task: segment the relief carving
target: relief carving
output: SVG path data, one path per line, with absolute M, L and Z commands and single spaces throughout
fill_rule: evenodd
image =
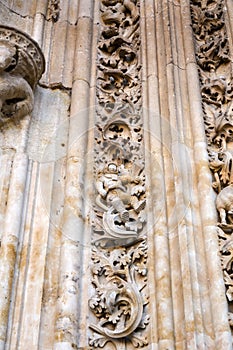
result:
M 218 231 L 223 272 L 226 289 L 226 295 L 229 302 L 229 324 L 233 326 L 232 304 L 233 300 L 233 222 L 233 131 L 233 104 L 232 99 L 233 95 L 232 72 L 232 67 L 230 57 L 230 51 L 224 18 L 224 3 L 220 0 L 207 1 L 191 0 L 191 7 L 192 25 L 195 38 L 196 56 L 199 70 L 203 110 L 208 148 L 210 168 L 213 174 L 213 187 L 217 193 L 216 202 L 216 207 L 219 214 Z
M 93 229 L 92 240 L 93 246 L 92 257 L 93 295 L 90 299 L 89 304 L 92 315 L 90 342 L 91 348 L 104 348 L 108 342 L 113 343 L 116 349 L 121 349 L 123 344 L 130 342 L 136 347 L 142 347 L 147 344 L 146 337 L 143 333 L 149 321 L 146 311 L 147 300 L 146 295 L 146 269 L 147 247 L 144 231 L 146 223 L 145 207 L 146 203 L 146 193 L 144 169 L 144 161 L 143 138 L 141 114 L 141 95 L 139 19 L 139 2 L 130 0 L 100 0 L 100 16 L 101 20 L 98 47 L 97 82 L 97 98 L 94 163 L 95 187 L 95 193 L 92 217 L 92 225 Z
M 47 20 L 50 20 L 54 22 L 57 22 L 59 18 L 60 12 L 60 0 L 49 0 L 48 3 L 47 16 Z
M 44 58 L 37 44 L 25 34 L 18 31 L 12 28 L 4 26 L 0 26 L 0 126 L 4 125 L 6 122 L 13 121 L 15 122 L 27 115 L 31 113 L 33 106 L 33 89 L 35 85 L 40 78 L 44 70 Z
M 145 221 L 144 209 L 146 204 L 145 195 L 145 189 L 144 178 L 139 175 L 140 169 L 139 167 L 135 167 L 128 169 L 122 165 L 118 167 L 116 163 L 109 163 L 104 170 L 99 172 L 96 183 L 96 186 L 98 193 L 96 200 L 98 207 L 103 209 L 102 212 L 98 210 L 98 216 L 102 218 L 102 225 L 94 228 L 95 232 L 105 234 L 103 237 L 96 239 L 95 243 L 99 243 L 102 245 L 113 245 L 125 244 L 135 240 L 142 229 Z
M 107 250 L 93 249 L 93 270 L 94 274 L 93 283 L 96 288 L 96 292 L 89 302 L 91 308 L 99 320 L 97 324 L 91 324 L 90 327 L 98 333 L 91 338 L 90 345 L 102 347 L 108 342 L 113 342 L 117 345 L 117 339 L 127 338 L 126 342 L 130 342 L 137 347 L 147 345 L 147 340 L 142 336 L 141 331 L 145 328 L 149 321 L 148 315 L 144 315 L 144 309 L 148 303 L 146 295 L 142 292 L 146 285 L 147 269 L 146 271 L 147 249 L 146 242 L 142 237 L 141 241 L 128 248 L 120 248 L 112 250 Z

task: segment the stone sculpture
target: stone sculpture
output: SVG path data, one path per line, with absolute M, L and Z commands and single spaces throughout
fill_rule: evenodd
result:
M 109 163 L 104 170 L 99 173 L 96 183 L 96 187 L 99 194 L 96 200 L 97 205 L 104 210 L 103 217 L 103 228 L 108 234 L 110 240 L 118 242 L 117 238 L 122 239 L 133 237 L 137 237 L 138 232 L 142 229 L 142 224 L 144 221 L 141 211 L 145 208 L 146 200 L 143 198 L 145 193 L 144 180 L 135 174 L 131 175 L 129 171 L 123 167 L 119 167 L 114 163 Z
M 9 45 L 9 43 L 5 43 L 1 42 L 0 45 L 0 108 L 1 112 L 0 117 L 0 122 L 4 124 L 4 119 L 10 118 L 19 119 L 23 117 L 31 112 L 33 107 L 33 94 L 32 89 L 25 79 L 20 76 L 15 75 L 8 72 L 11 68 L 16 65 L 16 51 L 15 47 Z
M 136 347 L 142 347 L 147 345 L 145 330 L 149 320 L 146 310 L 148 302 L 146 295 L 146 278 L 147 244 L 144 230 L 146 223 L 145 211 L 146 201 L 146 194 L 144 168 L 143 137 L 141 115 L 141 89 L 139 43 L 139 2 L 130 0 L 100 0 L 101 21 L 98 48 L 97 97 L 94 168 L 95 176 L 95 193 L 92 222 L 93 230 L 92 270 L 93 280 L 93 294 L 89 301 L 93 322 L 89 325 L 92 332 L 90 336 L 90 346 L 104 348 L 110 341 L 117 349 L 127 342 L 131 342 Z
M 139 200 L 138 196 L 140 196 L 140 194 L 145 192 L 144 187 L 140 185 L 136 187 L 135 185 L 129 192 L 127 185 L 132 184 L 140 184 L 141 180 L 139 177 L 132 178 L 129 174 L 120 173 L 116 164 L 110 163 L 107 168 L 97 180 L 96 185 L 98 191 L 102 198 L 106 200 L 107 205 L 111 205 L 118 213 L 122 222 L 124 223 L 129 221 L 130 216 L 129 209 L 134 209 L 135 213 L 139 214 L 145 207 L 146 200 Z
M 0 124 L 3 125 L 10 121 L 16 122 L 25 116 L 31 113 L 33 106 L 33 88 L 41 76 L 44 70 L 44 58 L 37 44 L 25 34 L 18 31 L 12 28 L 4 26 L 0 26 Z
M 226 218 L 227 220 L 228 218 L 228 222 L 232 223 L 233 208 L 233 185 L 231 184 L 228 186 L 224 187 L 218 195 L 216 201 L 216 205 L 219 212 L 220 217 L 221 221 L 221 224 L 227 224 Z

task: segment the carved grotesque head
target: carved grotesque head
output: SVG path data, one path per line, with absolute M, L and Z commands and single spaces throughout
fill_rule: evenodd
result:
M 4 71 L 11 66 L 15 65 L 16 63 L 16 57 L 15 59 L 16 53 L 16 48 L 9 43 L 8 42 L 0 41 L 0 71 Z

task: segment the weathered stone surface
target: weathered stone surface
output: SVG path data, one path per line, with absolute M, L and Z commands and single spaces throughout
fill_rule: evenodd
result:
M 46 59 L 46 70 L 34 92 L 34 107 L 31 102 L 18 120 L 6 123 L 0 130 L 0 276 L 0 350 L 32 350 L 105 349 L 109 350 L 158 349 L 207 349 L 232 350 L 232 338 L 228 320 L 227 297 L 232 304 L 231 200 L 231 155 L 232 151 L 231 120 L 231 97 L 232 22 L 233 8 L 230 0 L 219 1 L 109 0 L 67 0 L 5 1 L 0 2 L 0 21 L 26 33 L 36 41 L 42 49 Z M 20 60 L 19 71 L 30 87 L 34 85 L 36 74 L 25 47 L 16 58 L 11 46 L 4 43 L 0 48 L 0 63 L 5 49 L 9 49 L 11 61 L 0 71 L 0 75 L 10 77 L 15 58 Z M 12 110 L 3 108 L 2 113 L 13 113 L 14 105 L 18 101 L 12 100 Z M 6 104 L 7 97 L 2 94 L 0 85 L 0 101 Z M 22 80 L 18 79 L 19 91 L 25 91 Z M 213 172 L 217 198 L 212 186 L 213 180 L 209 165 Z M 31 96 L 31 89 L 28 93 L 20 98 L 24 99 Z M 218 234 L 221 244 L 219 254 Z M 224 278 L 227 287 L 225 296 Z M 208 151 L 212 159 L 209 164 Z M 222 275 L 221 261 L 224 267 Z

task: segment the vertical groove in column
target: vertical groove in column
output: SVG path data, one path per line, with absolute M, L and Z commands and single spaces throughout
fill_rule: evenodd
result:
M 85 226 L 83 188 L 84 184 L 85 162 L 85 157 L 87 146 L 89 110 L 90 86 L 92 29 L 93 27 L 93 2 L 84 0 L 79 2 L 75 55 L 75 63 L 73 79 L 70 122 L 69 133 L 69 140 L 67 160 L 67 168 L 64 210 L 63 217 L 60 264 L 60 276 L 55 331 L 54 349 L 67 349 L 78 348 L 79 326 L 79 297 L 81 296 L 80 285 L 80 277 L 81 267 L 83 263 L 82 258 L 82 245 Z
M 177 119 L 180 112 L 177 107 L 179 96 L 179 90 L 176 84 L 174 75 L 175 67 L 177 60 L 176 44 L 174 39 L 172 17 L 172 6 L 167 2 L 161 2 L 161 16 L 163 19 L 163 26 L 165 41 L 165 54 L 166 59 L 162 63 L 159 70 L 164 70 L 166 75 L 165 79 L 167 95 L 162 97 L 163 91 L 160 89 L 161 103 L 163 110 L 161 117 L 164 122 L 162 129 L 162 135 L 164 162 L 165 162 L 164 173 L 166 184 L 166 197 L 168 233 L 170 257 L 171 283 L 171 288 L 173 304 L 174 331 L 175 343 L 175 347 L 185 348 L 186 340 L 186 327 L 185 302 L 186 296 L 182 285 L 186 282 L 186 289 L 189 285 L 189 265 L 186 260 L 187 273 L 184 277 L 181 261 L 187 256 L 186 246 L 183 243 L 182 257 L 180 252 L 181 248 L 181 234 L 185 244 L 185 231 L 180 222 L 181 218 L 179 217 L 183 210 L 183 200 L 181 194 L 180 186 L 182 185 L 179 166 L 180 158 L 177 154 L 179 151 L 179 127 L 177 124 Z M 167 110 L 165 109 L 164 102 L 167 106 Z M 192 316 L 192 311 L 189 315 Z
M 23 207 L 24 197 L 24 191 L 26 179 L 28 159 L 26 154 L 16 153 L 13 160 L 12 174 L 10 182 L 8 198 L 7 199 L 7 207 L 5 216 L 4 233 L 1 238 L 0 263 L 1 268 L 0 273 L 1 278 L 0 293 L 1 297 L 0 310 L 1 325 L 0 330 L 0 349 L 5 349 L 6 336 L 10 304 L 16 257 L 17 253 L 17 248 L 19 240 L 19 235 L 21 223 L 21 212 Z
M 6 350 L 15 349 L 18 347 L 18 341 L 20 338 L 22 311 L 24 306 L 23 301 L 25 288 L 25 284 L 27 272 L 27 262 L 26 264 L 30 244 L 30 240 L 31 226 L 33 207 L 35 191 L 36 181 L 37 167 L 32 167 L 32 161 L 29 160 L 27 175 L 27 179 L 25 189 L 25 198 L 22 218 L 21 237 L 18 248 L 18 253 L 16 265 L 17 266 L 15 274 L 14 283 L 14 289 L 12 295 L 11 314 L 9 318 L 10 327 L 8 329 L 8 336 L 6 346 Z M 21 279 L 24 283 L 19 283 Z M 25 222 L 29 223 L 26 227 Z
M 200 209 L 204 248 L 205 253 L 203 257 L 206 261 L 207 271 L 206 291 L 202 290 L 208 297 L 211 302 L 210 304 L 212 316 L 213 335 L 211 336 L 214 341 L 214 348 L 219 349 L 231 349 L 231 343 L 229 329 L 227 324 L 226 303 L 223 297 L 224 293 L 224 289 L 223 284 L 218 253 L 217 231 L 216 224 L 216 211 L 214 207 L 214 198 L 213 191 L 211 187 L 211 176 L 208 170 L 207 142 L 205 136 L 205 132 L 202 107 L 201 104 L 200 85 L 192 38 L 193 36 L 190 24 L 190 4 L 185 1 L 181 2 L 183 28 L 185 28 L 187 34 L 184 38 L 184 42 L 186 62 L 188 87 L 190 106 L 192 131 L 193 135 L 194 155 L 196 169 L 198 196 L 198 200 Z M 202 307 L 206 312 L 206 307 L 202 300 Z M 203 24 L 202 29 L 204 34 L 206 28 Z M 216 1 L 211 11 L 215 11 Z M 209 329 L 208 325 L 205 321 L 205 329 Z M 205 11 L 206 2 L 201 10 Z M 203 281 L 199 286 L 206 286 Z M 215 15 L 214 20 L 221 19 Z M 202 271 L 200 268 L 199 274 L 201 277 Z M 196 26 L 196 32 L 198 32 L 198 26 Z M 208 57 L 205 62 L 208 64 Z M 199 17 L 201 21 L 204 17 Z M 209 17 L 210 22 L 213 17 Z M 209 28 L 215 28 L 214 25 Z M 214 65 L 215 58 L 212 61 Z M 200 242 L 202 236 L 200 235 Z
M 93 175 L 94 140 L 96 109 L 96 78 L 97 46 L 99 31 L 100 20 L 99 15 L 99 1 L 94 1 L 93 12 L 93 16 L 92 39 L 91 48 L 90 67 L 91 65 L 90 77 L 89 104 L 88 117 L 87 150 L 85 156 L 85 168 L 84 191 L 84 210 L 85 224 L 81 246 L 82 253 L 82 264 L 80 272 L 80 284 L 79 313 L 78 336 L 78 344 L 80 348 L 86 348 L 88 345 L 88 339 L 90 331 L 89 326 L 89 309 L 88 298 L 90 294 L 91 284 L 91 272 L 90 270 L 91 254 L 90 246 L 91 248 L 91 209 L 93 201 L 93 193 L 94 173 Z M 81 41 L 79 45 L 83 45 Z
M 184 98 L 187 92 L 183 45 L 182 28 L 180 19 L 180 7 L 170 4 L 169 9 L 172 55 L 173 59 L 170 65 L 171 72 L 170 79 L 172 79 L 174 88 L 174 107 L 170 111 L 170 120 L 172 139 L 172 145 L 173 163 L 175 175 L 174 179 L 176 203 L 176 208 L 178 219 L 177 223 L 178 227 L 178 250 L 180 258 L 182 277 L 182 282 L 184 313 L 184 323 L 185 331 L 181 343 L 177 338 L 177 346 L 196 348 L 205 348 L 206 342 L 203 335 L 210 333 L 210 327 L 208 324 L 208 330 L 203 328 L 203 316 L 206 323 L 208 318 L 207 305 L 206 308 L 207 315 L 202 315 L 201 298 L 199 287 L 205 285 L 205 260 L 198 262 L 198 255 L 201 256 L 202 245 L 196 246 L 194 241 L 194 237 L 199 235 L 192 228 L 198 225 L 199 210 L 195 205 L 195 185 L 192 180 L 193 176 L 193 169 L 191 164 L 193 151 L 190 144 L 191 140 L 186 137 L 187 130 L 191 136 L 191 130 L 188 120 L 189 112 Z M 200 280 L 198 268 L 198 263 L 202 263 L 202 273 L 203 279 Z M 203 303 L 210 298 L 202 296 Z M 208 346 L 211 346 L 211 341 L 209 337 Z M 192 195 L 190 189 L 193 188 Z M 195 215 L 195 221 L 192 219 Z M 191 330 L 195 329 L 195 333 Z M 169 99 L 171 101 L 172 95 Z M 174 299 L 176 297 L 174 292 Z
M 161 116 L 166 114 L 163 109 L 161 97 L 166 96 L 167 90 L 161 75 L 162 71 L 160 62 L 164 62 L 164 39 L 162 18 L 159 16 L 162 10 L 158 2 L 155 9 L 152 0 L 149 7 L 145 2 L 146 29 L 147 41 L 147 61 L 144 65 L 148 67 L 147 73 L 148 87 L 148 98 L 149 130 L 150 141 L 149 148 L 151 156 L 151 163 L 153 167 L 150 173 L 151 179 L 151 195 L 153 211 L 153 217 L 154 225 L 152 226 L 154 235 L 152 243 L 154 246 L 154 256 L 150 259 L 154 260 L 155 276 L 155 293 L 155 301 L 157 305 L 157 316 L 158 348 L 166 347 L 175 348 L 174 339 L 174 333 L 170 273 L 170 256 L 168 238 L 166 200 L 166 184 L 164 176 L 165 162 L 162 155 L 163 151 L 162 130 L 165 123 Z M 159 96 L 162 89 L 163 95 Z M 156 169 L 153 168 L 156 163 Z M 154 16 L 150 15 L 154 13 Z
M 43 36 L 46 18 L 47 7 L 48 5 L 48 0 L 42 0 L 44 1 L 38 0 L 37 0 L 35 8 L 35 13 L 34 17 L 33 22 L 32 36 L 35 41 L 41 46 L 43 41 Z
M 149 208 L 157 207 L 153 200 L 153 193 L 155 193 L 158 188 L 158 184 L 162 183 L 161 171 L 154 171 L 155 168 L 162 164 L 161 153 L 157 151 L 161 146 L 159 140 L 155 135 L 156 131 L 155 125 L 150 117 L 152 115 L 157 118 L 159 125 L 159 111 L 158 94 L 156 89 L 158 89 L 157 73 L 156 44 L 154 29 L 155 14 L 154 1 L 147 1 L 141 0 L 141 42 L 142 48 L 141 52 L 142 56 L 142 98 L 143 116 L 144 130 L 145 154 L 145 170 L 146 174 L 151 174 L 147 178 L 148 193 L 147 196 L 147 204 Z M 150 267 L 148 270 L 148 286 L 150 297 L 150 341 L 151 347 L 158 343 L 158 336 L 159 338 L 158 325 L 159 322 L 158 318 L 157 301 L 156 294 L 157 286 L 155 278 L 156 268 L 156 252 L 154 242 L 155 231 L 156 227 L 154 213 L 156 214 L 156 210 L 148 211 L 148 226 L 147 230 L 148 240 L 148 263 Z M 149 91 L 153 91 L 154 94 L 153 99 Z
M 78 15 L 78 1 L 70 0 L 71 1 L 63 0 L 59 2 L 59 11 L 56 20 L 46 17 L 47 20 L 44 22 L 43 41 L 42 49 L 46 58 L 46 71 L 41 80 L 42 84 L 48 87 L 55 88 L 61 88 L 59 87 L 72 88 L 72 81 L 74 65 L 74 60 L 75 40 Z

